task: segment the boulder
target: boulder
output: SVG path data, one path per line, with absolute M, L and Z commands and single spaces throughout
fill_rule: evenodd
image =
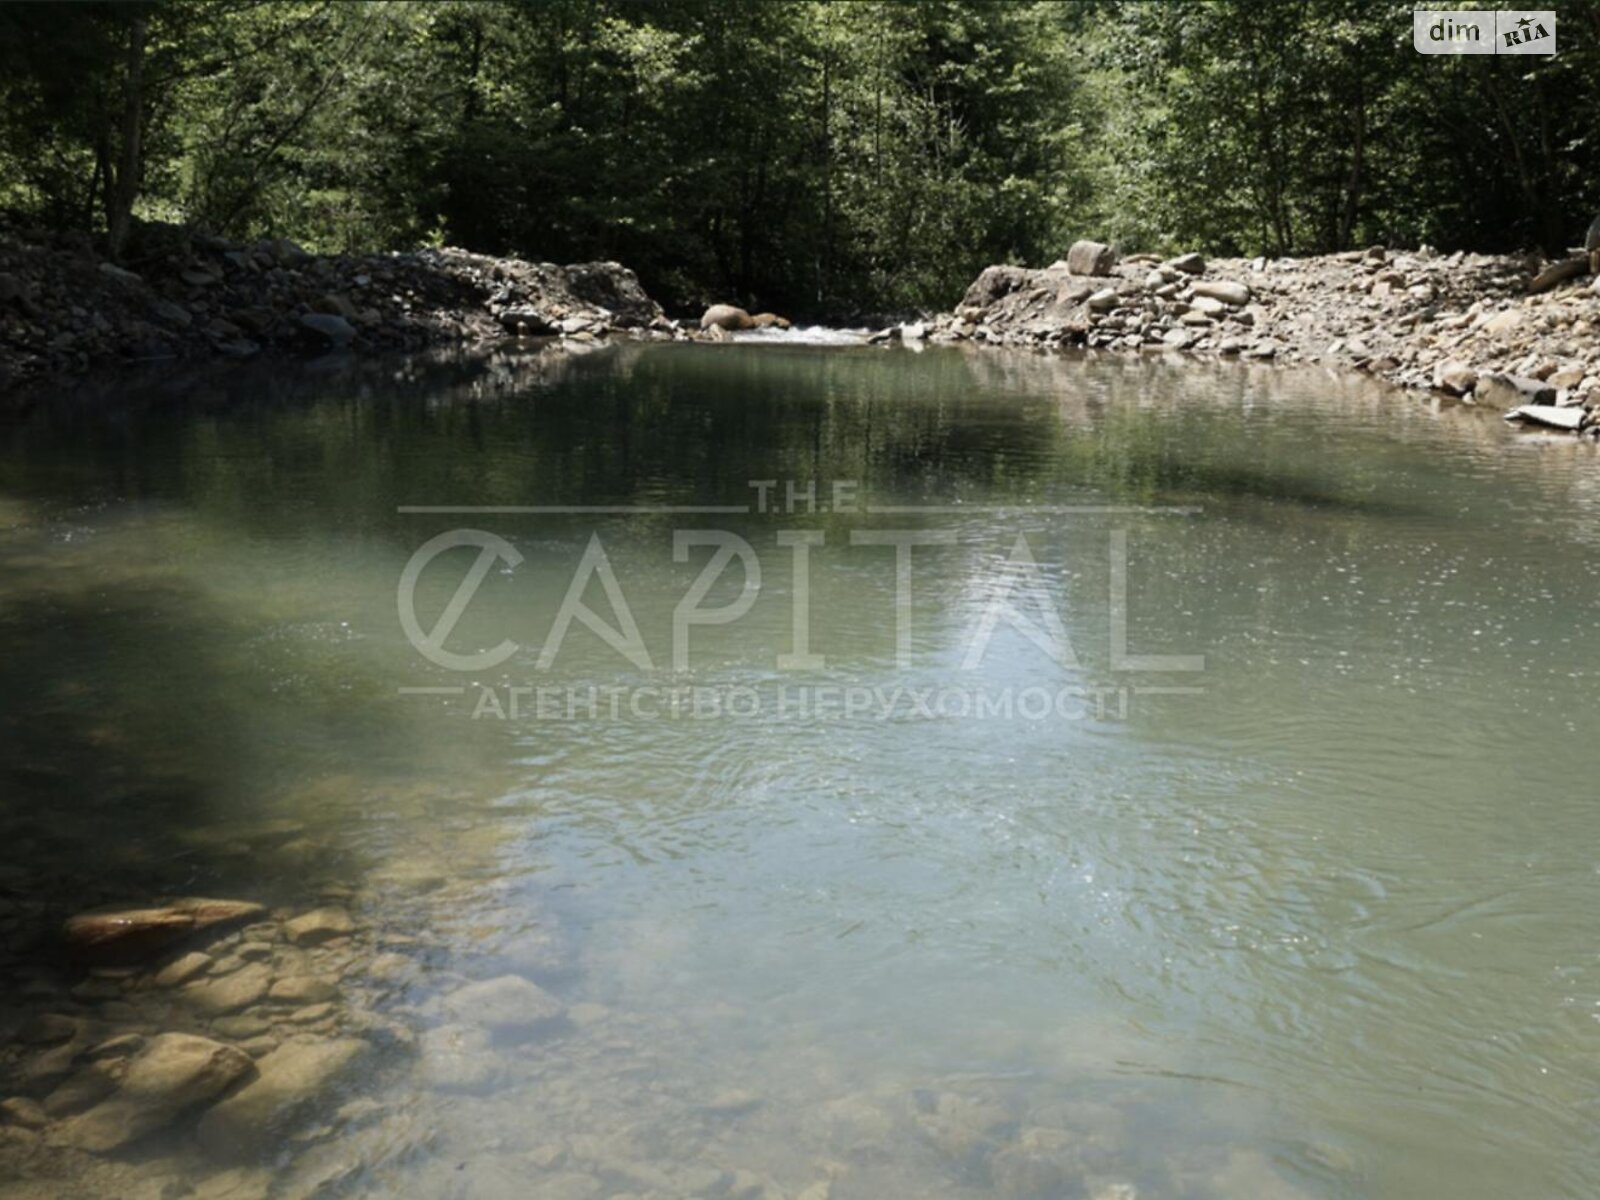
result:
M 144 1051 L 131 1060 L 115 1092 L 87 1112 L 66 1122 L 58 1133 L 63 1144 L 99 1153 L 114 1150 L 166 1126 L 185 1110 L 212 1099 L 252 1072 L 251 1059 L 237 1048 L 190 1034 L 164 1033 L 153 1038 Z
M 1193 284 L 1192 288 L 1194 295 L 1209 297 L 1240 308 L 1251 300 L 1251 290 L 1247 285 L 1237 282 L 1220 280 L 1206 281 L 1202 280 Z
M 711 306 L 705 311 L 700 320 L 700 328 L 705 331 L 714 327 L 731 331 L 744 330 L 752 327 L 752 318 L 746 310 L 732 305 L 719 304 Z
M 514 336 L 549 336 L 557 333 L 557 328 L 538 310 L 525 305 L 506 308 L 499 312 L 497 319 L 506 332 Z
M 1096 276 L 1108 275 L 1116 264 L 1117 258 L 1114 250 L 1108 245 L 1088 240 L 1079 240 L 1070 247 L 1066 259 L 1069 271 L 1074 274 Z
M 199 1122 L 198 1135 L 202 1147 L 216 1158 L 232 1160 L 254 1158 L 281 1141 L 282 1130 L 307 1106 L 325 1094 L 332 1084 L 370 1050 L 370 1044 L 356 1037 L 327 1040 L 295 1040 L 286 1042 L 256 1062 L 256 1077 L 227 1099 L 208 1110 Z
M 751 328 L 775 328 L 786 330 L 792 328 L 792 323 L 787 319 L 769 312 L 761 312 L 751 317 Z
M 303 314 L 300 318 L 300 325 L 332 347 L 337 348 L 347 347 L 356 336 L 356 329 L 341 316 L 317 312 Z
M 1169 268 L 1191 275 L 1202 275 L 1206 268 L 1206 262 L 1202 255 L 1191 252 L 1168 260 L 1164 265 Z
M 78 956 L 104 961 L 140 959 L 202 932 L 213 932 L 258 917 L 266 911 L 261 905 L 251 902 L 187 897 L 162 906 L 143 908 L 110 908 L 82 913 L 68 919 L 62 930 L 67 943 Z
M 1558 389 L 1553 385 L 1532 377 L 1501 373 L 1482 375 L 1477 383 L 1476 394 L 1480 402 L 1496 405 L 1533 405 L 1537 406 L 1554 405 L 1557 399 Z
M 984 269 L 963 296 L 959 308 L 971 310 L 974 315 L 1011 293 L 1033 284 L 1038 274 L 1025 268 L 1006 265 L 996 265 Z
M 1433 381 L 1434 387 L 1457 396 L 1463 395 L 1474 390 L 1478 380 L 1477 372 L 1467 365 L 1455 360 L 1446 360 L 1435 365 L 1433 372 Z

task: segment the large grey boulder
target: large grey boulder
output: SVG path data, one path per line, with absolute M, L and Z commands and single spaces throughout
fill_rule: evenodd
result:
M 1108 275 L 1116 264 L 1117 258 L 1115 251 L 1108 245 L 1088 240 L 1079 240 L 1070 247 L 1067 256 L 1068 269 L 1072 274 L 1097 276 Z

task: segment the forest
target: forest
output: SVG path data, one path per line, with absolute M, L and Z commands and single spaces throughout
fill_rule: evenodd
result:
M 681 0 L 416 1 L 172 0 L 163 3 L 0 4 L 0 222 L 39 238 L 90 238 L 112 258 L 137 261 L 140 229 L 163 222 L 229 237 L 288 236 L 321 253 L 446 245 L 543 261 L 620 260 L 669 306 L 728 300 L 819 317 L 951 302 L 979 269 L 992 262 L 1048 263 L 1079 235 L 1138 250 L 1300 255 L 1378 244 L 1557 253 L 1578 242 L 1600 203 L 1600 3 L 1561 6 L 1556 56 L 1423 56 L 1411 47 L 1411 5 L 1371 0 L 1029 0 L 868 0 L 864 2 Z

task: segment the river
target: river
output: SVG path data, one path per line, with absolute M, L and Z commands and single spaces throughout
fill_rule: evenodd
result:
M 472 1197 L 1088 1197 L 1092 1200 L 1584 1197 L 1600 1194 L 1600 792 L 1594 772 L 1600 469 L 1591 446 L 1509 433 L 1494 415 L 1434 406 L 1352 375 L 1163 361 L 774 344 L 246 366 L 83 385 L 0 420 L 1 1012 L 11 1030 L 47 1011 L 148 1037 L 170 1027 L 253 1044 L 355 1036 L 373 1047 L 247 1156 L 197 1145 L 189 1113 L 127 1154 L 54 1147 L 50 1127 L 0 1144 L 18 1182 L 0 1195 Z M 256 899 L 279 921 L 320 905 L 351 912 L 357 932 L 312 965 L 339 980 L 332 1012 L 268 1004 L 221 1028 L 126 969 L 87 975 L 51 942 L 61 919 L 83 908 L 174 894 Z M 46 1098 L 59 1079 L 27 1074 L 34 1048 L 11 1048 L 2 1092 Z M 237 932 L 211 948 L 217 975 L 256 954 Z

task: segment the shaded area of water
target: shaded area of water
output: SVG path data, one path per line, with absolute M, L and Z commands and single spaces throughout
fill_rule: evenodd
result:
M 1600 1182 L 1592 1132 L 1600 1086 L 1600 976 L 1589 918 L 1600 895 L 1589 720 L 1600 473 L 1591 447 L 1514 436 L 1480 413 L 1434 410 L 1354 377 L 1145 361 L 763 345 L 686 347 L 199 373 L 17 408 L 0 431 L 0 731 L 7 1022 L 54 1010 L 93 1019 L 108 1001 L 52 944 L 58 919 L 91 904 L 187 893 L 256 898 L 281 918 L 330 901 L 350 908 L 360 927 L 348 951 L 272 950 L 274 969 L 340 973 L 339 1025 L 380 1046 L 255 1161 L 215 1162 L 180 1121 L 137 1153 L 90 1157 L 18 1134 L 7 1147 L 39 1196 L 69 1180 L 90 1194 L 521 1196 L 525 1195 L 1253 1197 L 1591 1195 Z M 490 570 L 447 641 L 459 653 L 515 642 L 510 658 L 466 673 L 431 664 L 400 630 L 396 582 L 427 539 L 465 526 L 503 537 L 523 562 Z M 673 545 L 684 529 L 735 532 L 759 557 L 762 585 L 739 621 L 691 629 L 686 663 L 674 663 L 673 618 L 712 550 Z M 578 622 L 540 664 L 574 572 L 594 538 L 607 554 L 649 667 Z M 534 981 L 564 1008 L 536 1030 L 489 1029 L 452 999 L 477 980 Z M 902 530 L 945 540 L 914 549 L 908 659 L 897 659 L 895 550 L 871 541 Z M 421 573 L 416 610 L 431 629 L 474 556 L 456 548 Z M 114 1002 L 148 1035 L 185 1014 L 135 981 Z M 784 667 L 804 589 L 815 665 Z M 1204 670 L 1126 669 L 1128 653 L 1203 656 Z M 780 534 L 813 531 L 805 586 Z M 1005 595 L 1014 604 L 969 666 L 975 632 Z M 706 607 L 740 600 L 737 563 L 709 588 Z M 617 607 L 596 579 L 582 595 L 609 626 Z

